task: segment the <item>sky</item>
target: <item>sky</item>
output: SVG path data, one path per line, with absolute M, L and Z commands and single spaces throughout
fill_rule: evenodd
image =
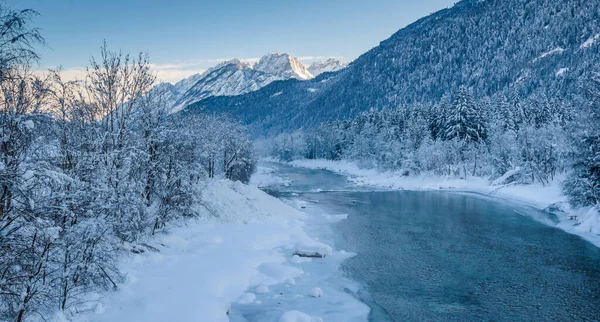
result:
M 347 61 L 353 60 L 410 23 L 441 9 L 452 6 L 457 0 L 215 0 L 16 0 L 3 0 L 14 9 L 32 8 L 40 14 L 33 23 L 41 29 L 48 45 L 39 49 L 42 59 L 36 68 L 40 70 L 61 66 L 64 70 L 63 75 L 69 78 L 80 77 L 89 63 L 90 57 L 98 55 L 101 44 L 105 39 L 110 49 L 131 53 L 148 52 L 159 80 L 173 82 L 202 71 L 222 61 L 234 58 L 253 62 L 264 55 L 273 52 L 284 52 L 299 58 L 306 64 L 331 57 Z

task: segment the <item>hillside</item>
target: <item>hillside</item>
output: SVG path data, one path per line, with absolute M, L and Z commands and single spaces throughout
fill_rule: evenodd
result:
M 153 90 L 161 93 L 168 102 L 171 112 L 177 112 L 189 105 L 211 96 L 232 96 L 244 94 L 260 89 L 274 81 L 291 79 L 306 80 L 314 78 L 300 60 L 285 53 L 278 52 L 265 55 L 255 64 L 234 59 L 222 62 L 200 74 L 195 74 L 174 84 L 166 83 L 161 83 L 155 86 Z M 342 62 L 331 60 L 324 62 L 316 62 L 311 66 L 315 72 L 320 73 L 339 69 L 344 66 Z
M 438 102 L 464 84 L 479 98 L 518 93 L 524 97 L 539 95 L 554 97 L 577 97 L 583 94 L 582 86 L 596 68 L 599 62 L 600 14 L 600 2 L 577 0 L 490 0 L 486 1 L 464 0 L 451 8 L 440 11 L 409 25 L 358 58 L 346 68 L 334 73 L 327 73 L 306 82 L 291 80 L 273 83 L 256 92 L 234 97 L 212 97 L 188 107 L 187 113 L 198 111 L 226 111 L 251 124 L 255 135 L 267 135 L 314 125 L 323 121 L 353 116 L 359 112 L 373 108 L 395 107 L 405 103 L 424 102 Z

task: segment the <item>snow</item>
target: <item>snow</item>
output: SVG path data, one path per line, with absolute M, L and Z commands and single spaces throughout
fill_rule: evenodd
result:
M 290 262 L 296 264 L 305 263 L 303 262 L 308 262 L 312 261 L 312 259 L 308 257 L 301 257 L 297 255 L 293 255 L 290 259 Z
M 279 283 L 283 282 L 302 276 L 305 272 L 299 268 L 281 264 L 282 263 L 263 263 L 258 269 L 259 273 L 260 274 L 253 279 L 255 284 L 258 282 L 267 285 L 275 285 Z
M 499 185 L 504 184 L 507 180 L 521 172 L 520 166 L 516 168 L 508 171 L 505 174 L 498 178 L 493 181 L 492 181 L 491 185 L 495 186 Z
M 310 316 L 305 313 L 299 311 L 293 310 L 294 311 L 289 311 L 283 314 L 281 318 L 278 320 L 281 322 L 311 322 L 312 320 Z
M 296 250 L 294 254 L 297 255 L 307 257 L 323 257 L 330 256 L 332 252 L 332 248 L 327 245 L 317 241 L 307 239 L 301 242 L 296 245 Z
M 585 41 L 580 47 L 580 49 L 586 49 L 591 47 L 595 44 L 598 39 L 600 39 L 600 34 L 596 34 Z
M 400 172 L 380 172 L 375 169 L 362 169 L 352 162 L 344 161 L 316 160 L 298 160 L 290 162 L 290 165 L 312 169 L 323 169 L 348 175 L 348 180 L 359 186 L 390 190 L 447 190 L 464 193 L 475 193 L 513 203 L 520 203 L 544 211 L 548 211 L 558 207 L 557 217 L 560 221 L 556 224 L 542 218 L 535 218 L 547 224 L 553 225 L 567 232 L 581 236 L 600 248 L 600 210 L 596 207 L 588 207 L 580 209 L 572 209 L 568 204 L 566 196 L 562 192 L 562 183 L 565 177 L 558 177 L 548 185 L 536 184 L 523 185 L 519 184 L 503 184 L 505 180 L 519 170 L 515 169 L 508 172 L 500 178 L 492 182 L 484 178 L 472 177 L 465 179 L 444 177 L 432 175 L 405 176 Z
M 35 128 L 35 125 L 33 121 L 31 120 L 27 120 L 24 122 L 24 126 L 29 130 L 31 130 Z
M 270 292 L 269 287 L 265 285 L 259 285 L 255 290 L 256 293 L 261 294 L 265 294 Z
M 569 68 L 561 68 L 556 72 L 555 76 L 558 77 L 564 76 L 569 70 Z
M 298 219 L 303 218 L 305 214 L 291 207 L 287 206 L 283 207 L 281 202 L 275 198 L 270 196 L 254 187 L 237 182 L 232 182 L 225 180 L 219 180 L 210 184 L 202 193 L 203 208 L 198 211 L 206 211 L 211 218 L 216 218 L 227 223 L 253 223 L 269 221 L 283 221 L 283 224 L 292 228 L 304 225 Z M 306 235 L 299 234 L 299 236 L 310 240 Z
M 314 77 L 298 59 L 289 55 L 289 54 L 277 52 L 277 53 L 268 54 L 262 57 L 259 62 L 254 65 L 254 69 L 268 74 L 275 75 L 284 79 L 290 78 L 294 78 L 302 80 L 306 80 L 314 78 Z
M 323 296 L 323 292 L 320 287 L 316 287 L 310 290 L 312 291 L 309 292 L 309 296 L 317 298 L 319 298 Z
M 22 176 L 23 180 L 29 180 L 33 178 L 34 176 L 34 171 L 30 170 L 27 170 Z
M 237 303 L 242 304 L 248 304 L 256 301 L 256 295 L 253 293 L 244 293 L 238 298 Z
M 566 50 L 560 47 L 558 47 L 542 54 L 533 61 L 534 62 L 536 62 L 542 59 L 555 54 L 559 54 L 565 51 Z
M 248 93 L 259 89 L 275 81 L 293 78 L 301 80 L 306 80 L 314 78 L 299 59 L 284 53 L 265 54 L 256 64 L 235 59 L 224 61 L 212 67 L 200 74 L 196 74 L 180 81 L 173 85 L 169 83 L 160 83 L 153 90 L 166 91 L 167 95 L 166 99 L 170 106 L 169 113 L 177 113 L 189 105 L 212 96 L 234 96 Z M 272 97 L 282 94 L 277 92 Z
M 308 71 L 315 77 L 323 73 L 328 72 L 332 72 L 340 70 L 346 67 L 347 64 L 339 60 L 332 58 L 330 58 L 325 61 L 315 61 L 308 67 Z
M 342 286 L 334 281 L 343 281 L 342 277 L 333 279 L 339 270 L 339 263 L 355 255 L 337 251 L 308 235 L 305 229 L 307 225 L 324 227 L 323 216 L 309 215 L 263 192 L 256 187 L 225 180 L 217 180 L 207 183 L 202 192 L 203 207 L 198 210 L 202 215 L 200 220 L 193 220 L 157 236 L 149 242 L 160 252 L 124 253 L 120 266 L 127 278 L 117 291 L 102 294 L 94 310 L 74 316 L 73 321 L 147 321 L 228 321 L 232 314 L 244 308 L 261 312 L 270 316 L 266 320 L 300 321 L 307 317 L 312 322 L 310 316 L 291 312 L 297 309 L 323 316 L 328 320 L 352 321 L 366 320 L 369 312 L 368 307 L 344 291 Z M 305 294 L 317 285 L 326 287 L 332 301 L 314 305 L 309 298 L 291 296 L 294 294 Z M 301 260 L 292 254 L 298 248 L 326 250 L 330 257 L 310 260 Z M 290 311 L 282 315 L 282 310 Z

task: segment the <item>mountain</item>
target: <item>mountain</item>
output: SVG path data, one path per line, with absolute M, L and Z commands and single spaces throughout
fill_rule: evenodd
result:
M 166 94 L 172 112 L 176 112 L 189 105 L 211 96 L 233 96 L 248 93 L 259 89 L 275 81 L 291 79 L 307 80 L 313 78 L 304 65 L 296 58 L 284 53 L 274 53 L 263 56 L 257 64 L 252 64 L 235 59 L 223 62 L 209 69 L 201 74 L 196 74 L 173 85 L 169 83 L 162 83 L 156 86 L 153 90 L 159 90 Z
M 218 97 L 206 99 L 188 108 L 187 112 L 204 111 L 228 112 L 239 117 L 246 123 L 251 124 L 254 135 L 268 135 L 314 125 L 322 121 L 350 117 L 368 109 L 394 107 L 408 103 L 435 103 L 450 95 L 462 85 L 467 86 L 474 95 L 481 98 L 518 94 L 525 98 L 534 95 L 551 97 L 574 98 L 585 94 L 582 85 L 592 72 L 599 71 L 600 53 L 600 1 L 572 0 L 463 0 L 451 8 L 439 11 L 400 30 L 358 58 L 347 67 L 337 72 L 321 74 L 314 79 L 302 82 L 291 80 L 273 83 L 255 92 L 235 97 Z
M 314 62 L 308 67 L 308 71 L 315 77 L 323 73 L 328 72 L 332 72 L 340 70 L 346 67 L 347 64 L 339 60 L 332 58 L 330 58 L 325 61 L 318 61 Z
M 171 107 L 175 106 L 178 100 L 197 82 L 203 77 L 205 73 L 201 74 L 195 74 L 174 84 L 164 82 L 157 85 L 151 90 L 162 94 L 164 99 L 166 100 Z M 181 110 L 180 108 L 175 111 Z
M 179 94 L 173 105 L 173 111 L 178 111 L 184 107 L 208 97 L 215 96 L 232 96 L 246 93 L 257 90 L 265 86 L 274 81 L 285 79 L 283 76 L 267 73 L 253 69 L 251 64 L 234 59 L 230 61 L 224 62 L 208 70 L 191 86 L 185 91 Z
M 298 59 L 284 53 L 285 54 L 278 53 L 269 54 L 262 57 L 259 62 L 254 65 L 254 69 L 268 74 L 277 76 L 283 79 L 295 78 L 296 79 L 305 80 L 315 78 Z

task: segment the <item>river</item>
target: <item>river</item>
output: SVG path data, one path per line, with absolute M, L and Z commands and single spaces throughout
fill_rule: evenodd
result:
M 344 176 L 321 170 L 308 170 L 270 163 L 281 177 L 291 181 L 287 184 L 271 187 L 273 193 L 285 199 L 295 199 L 318 204 L 320 208 L 332 213 L 346 213 L 348 218 L 332 226 L 336 248 L 354 252 L 359 254 L 343 263 L 342 271 L 361 286 L 361 291 L 356 293 L 372 310 L 370 320 L 378 321 L 600 321 L 600 249 L 582 239 L 551 226 L 552 216 L 527 207 L 473 195 L 440 191 L 366 191 L 352 185 Z

